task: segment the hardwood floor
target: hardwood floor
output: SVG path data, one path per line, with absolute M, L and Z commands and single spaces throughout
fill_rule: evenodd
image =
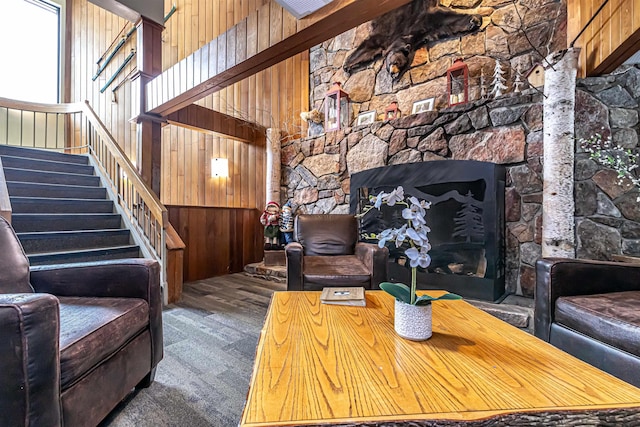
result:
M 164 357 L 158 366 L 155 382 L 149 388 L 131 394 L 101 425 L 117 427 L 139 426 L 200 426 L 229 427 L 238 425 L 247 394 L 258 339 L 273 291 L 286 290 L 286 285 L 253 277 L 240 273 L 185 283 L 182 301 L 166 307 L 163 313 L 164 341 Z

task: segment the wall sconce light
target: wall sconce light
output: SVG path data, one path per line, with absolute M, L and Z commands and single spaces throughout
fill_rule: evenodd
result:
M 228 159 L 224 158 L 211 158 L 211 177 L 220 178 L 228 178 Z

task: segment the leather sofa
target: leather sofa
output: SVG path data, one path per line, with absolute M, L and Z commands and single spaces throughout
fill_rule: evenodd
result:
M 138 259 L 29 268 L 28 260 L 12 228 L 4 218 L 0 219 L 0 425 L 44 427 L 55 426 L 95 426 L 135 387 L 146 387 L 153 381 L 156 366 L 163 356 L 162 309 L 158 263 L 152 260 Z
M 544 258 L 537 261 L 536 268 L 535 319 L 535 335 L 540 338 L 592 365 L 640 388 L 640 265 L 627 263 L 568 259 Z
M 343 214 L 303 214 L 296 217 L 294 223 L 294 242 L 288 244 L 285 248 L 287 271 L 287 290 L 320 290 L 324 287 L 362 286 L 366 289 L 377 289 L 379 284 L 387 279 L 388 248 L 380 248 L 375 244 L 358 242 L 358 222 L 355 216 Z

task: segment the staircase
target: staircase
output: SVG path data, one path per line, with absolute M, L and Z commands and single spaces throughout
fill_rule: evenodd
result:
M 0 145 L 0 158 L 2 162 L 12 209 L 12 224 L 32 266 L 39 265 L 82 262 L 137 257 L 141 257 L 139 247 L 134 244 L 129 230 L 123 227 L 121 216 L 115 211 L 113 202 L 108 199 L 106 188 L 101 187 L 100 178 L 96 176 L 93 166 L 89 164 L 87 156 L 66 154 L 41 150 Z

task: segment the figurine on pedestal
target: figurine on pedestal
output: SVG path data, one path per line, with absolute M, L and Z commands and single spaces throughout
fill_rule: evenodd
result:
M 260 222 L 264 227 L 264 250 L 275 250 L 279 249 L 279 224 L 280 208 L 278 203 L 274 201 L 267 202 L 267 204 L 260 218 Z
M 290 201 L 283 205 L 279 221 L 279 228 L 281 235 L 283 244 L 286 245 L 294 241 L 293 237 L 294 225 L 294 209 L 293 209 Z

